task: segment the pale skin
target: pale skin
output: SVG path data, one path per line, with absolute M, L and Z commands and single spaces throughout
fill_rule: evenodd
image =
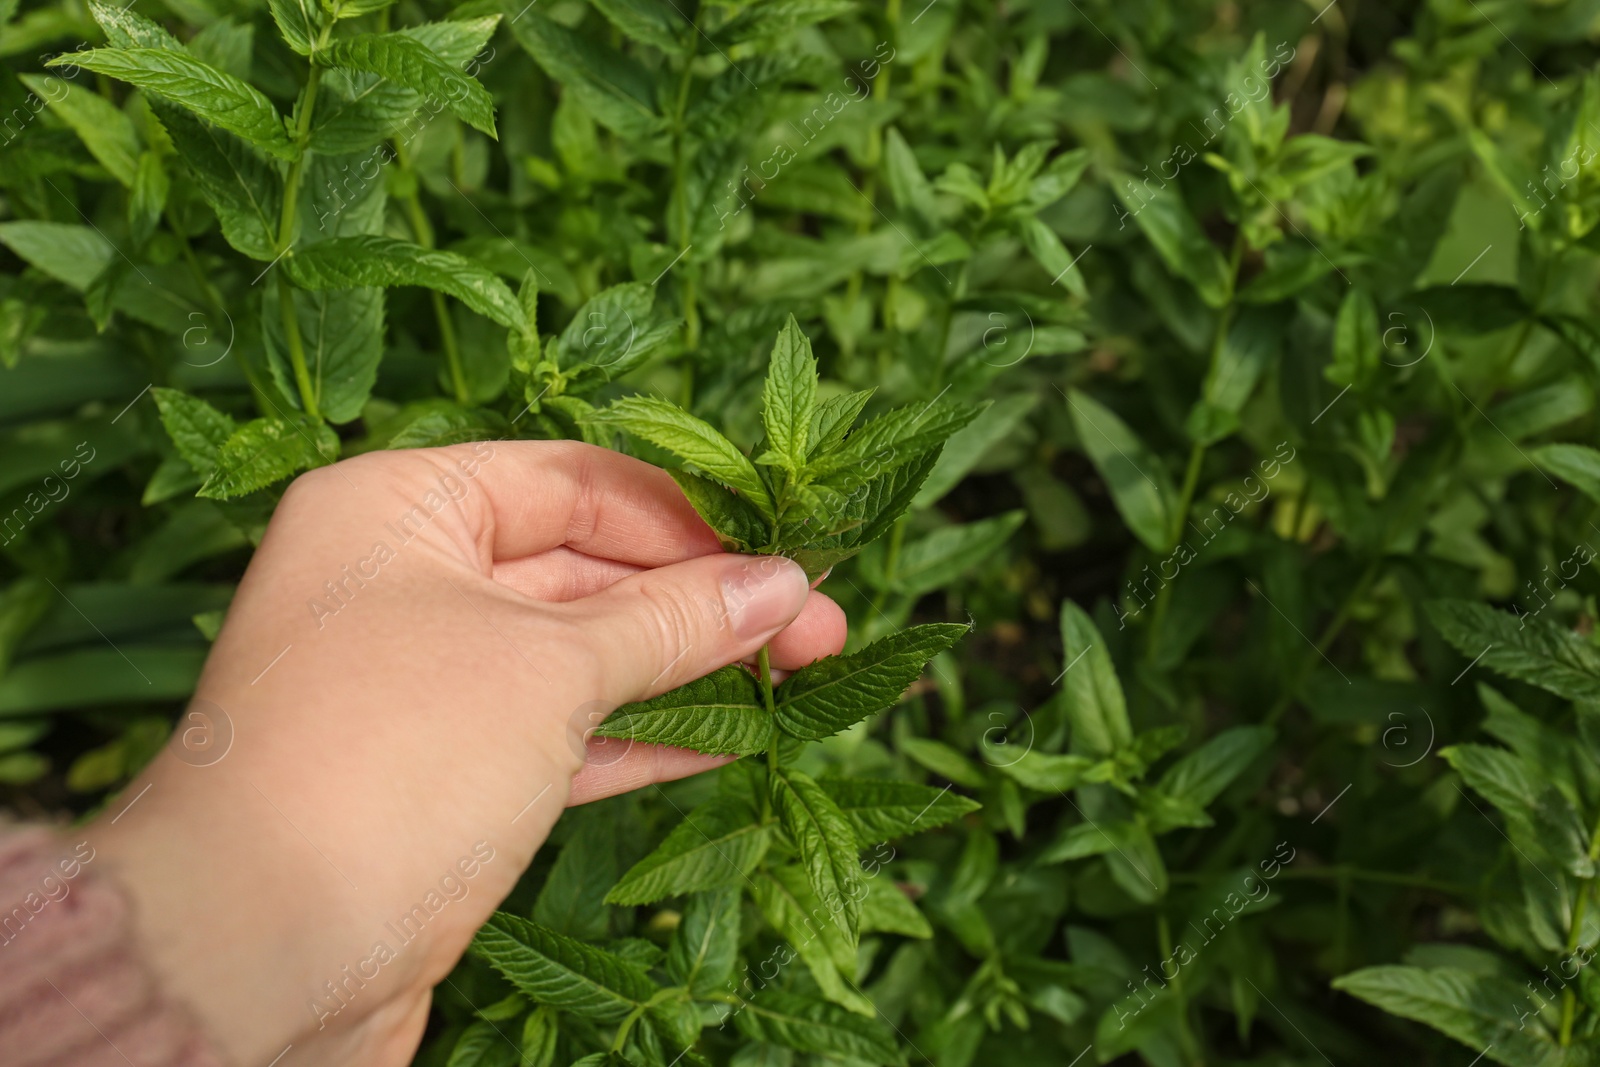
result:
M 585 737 L 611 708 L 661 693 L 770 646 L 773 666 L 792 670 L 843 647 L 845 617 L 791 562 L 727 555 L 663 471 L 613 452 L 570 442 L 499 442 L 362 456 L 302 476 L 290 487 L 244 577 L 195 694 L 222 709 L 233 730 L 232 744 L 216 762 L 182 758 L 181 735 L 86 829 L 100 868 L 115 874 L 133 900 L 142 950 L 171 996 L 188 1006 L 229 1062 L 245 1067 L 301 1064 L 407 1065 L 424 1031 L 432 988 L 446 977 L 481 924 L 513 887 L 565 807 L 707 770 L 726 760 L 678 749 Z M 376 941 L 401 944 L 389 929 L 450 874 L 468 891 L 443 905 L 364 985 L 347 984 L 343 1009 L 319 1016 L 311 1001 L 339 1007 L 326 988 L 372 958 Z M 346 565 L 372 579 L 346 583 L 343 607 L 323 585 L 344 580 Z M 395 523 L 417 505 L 407 542 L 396 537 Z M 461 861 L 482 858 L 485 843 L 494 856 L 465 878 Z M 372 559 L 377 541 L 393 550 L 381 567 Z

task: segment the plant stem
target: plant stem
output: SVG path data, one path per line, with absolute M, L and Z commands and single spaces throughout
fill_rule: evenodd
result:
M 294 376 L 304 410 L 314 419 L 320 421 L 321 417 L 317 401 L 316 388 L 310 376 L 292 293 L 292 288 L 285 273 L 280 272 L 277 277 L 277 285 L 281 317 L 289 348 L 289 353 Z
M 1181 968 L 1167 981 L 1178 1005 L 1178 1036 L 1187 1062 L 1198 1065 L 1204 1062 L 1188 1018 L 1188 1003 L 1183 986 Z M 1170 960 L 1174 955 L 1169 921 L 1165 910 L 1157 912 L 1157 926 L 1158 940 L 1163 960 Z
M 212 311 L 225 320 L 229 319 L 221 296 L 199 262 L 192 245 L 178 223 L 175 213 L 169 204 L 164 213 L 170 230 L 177 242 L 182 256 Z M 272 390 L 268 384 L 259 379 L 243 349 L 239 349 L 234 356 L 247 381 L 259 413 L 264 416 L 272 413 Z
M 1580 882 L 1566 945 L 1564 959 L 1570 959 L 1576 951 L 1581 940 L 1583 925 L 1593 885 L 1592 879 Z M 1560 1044 L 1564 1047 L 1571 1043 L 1576 1004 L 1574 995 L 1569 987 L 1562 987 L 1562 1012 L 1559 1035 Z M 1589 844 L 1588 857 L 1592 864 L 1600 857 L 1600 819 L 1597 819 Z
M 1335 615 L 1314 646 L 1314 655 L 1306 657 L 1296 672 L 1290 684 L 1270 710 L 1264 721 L 1266 725 L 1274 725 L 1289 707 L 1317 659 L 1325 657 L 1327 650 L 1342 630 L 1356 601 L 1363 595 L 1380 572 L 1382 563 L 1381 557 L 1371 563 L 1337 609 Z
M 886 584 L 875 593 L 872 604 L 875 614 L 881 616 L 890 594 L 888 583 L 892 583 L 898 566 L 898 562 L 904 539 L 907 517 L 903 514 L 892 524 L 884 560 L 883 573 Z
M 453 392 L 458 403 L 465 406 L 471 403 L 471 395 L 465 377 L 461 355 L 453 322 L 442 293 L 437 290 L 430 290 L 435 315 Z M 436 248 L 435 233 L 422 206 L 414 177 L 409 184 L 410 191 L 403 201 L 406 213 L 418 245 L 428 249 Z M 397 138 L 394 143 L 396 161 L 404 174 L 411 175 L 412 171 L 403 143 Z
M 679 253 L 687 250 L 690 240 L 690 222 L 687 198 L 687 132 L 685 122 L 688 102 L 693 80 L 693 63 L 698 49 L 693 49 L 685 58 L 677 89 L 673 143 L 673 169 L 676 237 L 684 246 Z M 697 279 L 692 264 L 684 264 L 681 273 L 682 282 L 681 299 L 684 318 L 685 372 L 686 377 L 683 405 L 686 409 L 692 408 L 693 392 L 693 359 L 699 345 L 701 329 L 697 304 Z
M 766 755 L 769 777 L 776 777 L 779 767 L 778 746 L 780 739 L 780 734 L 776 724 L 775 704 L 771 674 L 769 646 L 763 645 L 759 651 L 757 663 L 759 683 L 764 704 L 772 721 L 770 741 Z M 770 791 L 762 796 L 762 819 L 764 823 L 770 816 Z
M 1570 959 L 1576 950 L 1580 938 L 1591 889 L 1591 882 L 1581 881 L 1579 887 L 1564 957 Z M 1562 1007 L 1559 1034 L 1559 1044 L 1564 1047 L 1569 1046 L 1571 1042 L 1576 1003 L 1575 998 L 1570 986 L 1564 986 L 1562 990 Z
M 1232 293 L 1236 284 L 1245 244 L 1244 231 L 1241 226 L 1236 232 L 1229 258 L 1230 295 L 1226 304 L 1219 311 L 1213 335 L 1208 364 L 1208 378 L 1217 373 L 1236 308 Z M 1170 535 L 1174 547 L 1181 540 L 1208 448 L 1205 443 L 1198 441 L 1192 445 L 1178 502 L 1172 519 L 1173 525 Z M 1145 648 L 1147 662 L 1153 662 L 1170 599 L 1171 582 L 1167 582 L 1158 590 Z
M 296 142 L 299 150 L 289 169 L 285 183 L 278 238 L 279 257 L 288 253 L 294 239 L 298 193 L 310 152 L 307 145 L 315 105 L 323 69 L 313 55 L 308 79 L 297 106 Z M 280 308 L 295 378 L 304 410 L 314 419 L 321 421 L 317 390 L 308 369 L 290 284 L 285 273 L 280 271 L 277 278 Z M 332 27 L 331 19 L 322 31 L 314 52 L 327 45 Z

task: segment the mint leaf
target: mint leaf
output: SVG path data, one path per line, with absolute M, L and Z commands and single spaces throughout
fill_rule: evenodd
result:
M 1054 754 L 1029 750 L 1018 754 L 1011 753 L 1008 747 L 990 746 L 985 750 L 995 768 L 1022 786 L 1042 792 L 1065 792 L 1077 787 L 1090 769 L 1096 766 L 1098 761 L 1087 756 Z
M 1005 544 L 1026 519 L 1027 512 L 1019 510 L 965 524 L 947 526 L 902 547 L 893 575 L 883 576 L 882 584 L 892 591 L 905 595 L 918 596 L 949 585 L 984 562 Z
M 1507 750 L 1485 745 L 1463 744 L 1443 748 L 1440 753 L 1471 787 L 1507 817 L 1515 840 L 1530 843 L 1554 856 L 1576 878 L 1592 878 L 1595 873 L 1595 863 L 1587 854 L 1588 839 L 1581 813 L 1550 781 L 1547 771 Z
M 827 794 L 812 778 L 793 768 L 780 767 L 769 783 L 773 808 L 797 852 L 816 895 L 830 913 L 826 918 L 854 945 L 859 917 L 859 887 L 861 871 L 857 858 L 858 846 L 849 822 Z
M 303 56 L 311 56 L 313 49 L 313 43 L 318 31 L 319 17 L 311 0 L 269 0 L 268 4 L 273 20 L 286 44 L 296 53 Z
M 345 289 L 366 286 L 392 287 L 410 285 L 429 287 L 456 297 L 473 310 L 510 329 L 526 330 L 526 322 L 520 302 L 500 279 L 481 266 L 455 253 L 430 249 L 379 235 L 357 235 L 324 241 L 290 255 L 284 262 L 296 284 L 311 290 Z
M 575 379 L 582 377 L 581 372 L 591 372 L 602 381 L 611 380 L 638 366 L 665 346 L 675 333 L 677 322 L 656 322 L 654 312 L 654 290 L 645 283 L 629 283 L 604 289 L 582 305 L 551 347 L 550 358 Z
M 533 10 L 510 24 L 516 38 L 546 72 L 577 98 L 584 110 L 598 122 L 626 138 L 646 138 L 659 131 L 665 122 L 656 109 L 656 82 L 648 70 L 616 50 L 592 40 Z
M 208 477 L 215 468 L 222 448 L 238 429 L 234 420 L 205 401 L 173 389 L 154 386 L 152 393 L 163 425 L 183 460 L 202 478 Z
M 772 542 L 772 530 L 760 513 L 741 497 L 715 482 L 681 470 L 670 470 L 669 474 L 677 483 L 696 512 L 717 534 L 725 551 L 755 554 Z
M 925 232 L 930 232 L 939 225 L 939 213 L 934 192 L 909 145 L 897 127 L 891 126 L 886 130 L 884 142 L 887 183 L 895 205 L 903 215 L 910 217 Z
M 594 6 L 625 35 L 637 41 L 650 45 L 670 54 L 680 54 L 685 51 L 684 39 L 695 31 L 692 23 L 665 0 L 591 0 Z
M 464 74 L 422 43 L 403 33 L 359 35 L 334 41 L 316 55 L 316 59 L 325 64 L 373 73 L 435 99 L 443 100 L 450 110 L 468 124 L 492 137 L 496 136 L 493 100 L 480 83 Z
M 816 781 L 850 822 L 858 844 L 869 849 L 873 844 L 937 828 L 980 808 L 980 803 L 950 791 L 912 783 L 863 778 L 822 777 Z
M 834 452 L 819 456 L 808 464 L 805 472 L 810 477 L 847 487 L 859 486 L 941 447 L 948 437 L 972 421 L 982 409 L 972 405 L 937 399 L 930 403 L 912 403 L 892 410 L 867 422 L 848 436 L 842 446 Z
M 1130 214 L 1170 270 L 1191 282 L 1204 303 L 1217 309 L 1226 304 L 1232 291 L 1232 282 L 1228 266 L 1222 255 L 1207 237 L 1180 194 L 1166 184 L 1141 181 L 1136 185 L 1127 175 L 1107 174 L 1107 182 L 1125 207 L 1124 222 Z
M 1072 752 L 1107 758 L 1132 744 L 1132 731 L 1121 685 L 1116 675 L 1105 641 L 1088 615 L 1072 601 L 1065 601 L 1061 607 L 1060 619 L 1065 669 L 1062 678 L 1062 696 L 1072 728 Z
M 737 956 L 740 932 L 740 891 L 734 887 L 694 895 L 685 907 L 667 954 L 666 967 L 673 978 L 697 996 L 720 990 L 731 977 Z
M 310 146 L 319 153 L 342 154 L 363 152 L 392 136 L 405 145 L 418 138 L 445 106 L 444 98 L 428 97 L 404 85 L 363 71 L 335 68 L 327 71 L 311 128 Z M 425 46 L 453 69 L 464 74 L 487 63 L 487 58 L 475 64 L 498 25 L 501 15 L 425 23 L 395 31 Z M 381 162 L 388 150 L 382 150 L 377 160 Z
M 1447 641 L 1466 657 L 1475 658 L 1478 664 L 1570 699 L 1583 701 L 1600 699 L 1600 651 L 1587 641 L 1549 619 L 1537 616 L 1521 618 L 1480 603 L 1458 600 L 1436 600 L 1427 604 L 1427 616 Z
M 961 624 L 930 624 L 912 627 L 878 640 L 855 654 L 828 657 L 798 671 L 783 682 L 775 693 L 776 723 L 787 734 L 807 741 L 828 737 L 897 702 L 932 657 L 950 647 L 970 630 Z
M 1427 969 L 1411 966 L 1387 965 L 1365 968 L 1333 980 L 1333 987 L 1392 1013 L 1433 1027 L 1479 1054 L 1508 1067 L 1561 1067 L 1570 1062 L 1530 1007 L 1525 987 L 1517 980 L 1445 967 Z
M 866 896 L 862 902 L 861 933 L 875 932 L 892 933 L 925 940 L 934 936 L 932 927 L 910 898 L 890 878 L 881 875 L 865 880 Z
M 1546 445 L 1531 450 L 1531 458 L 1540 469 L 1571 484 L 1592 501 L 1600 502 L 1600 450 L 1584 445 L 1562 443 Z
M 244 495 L 277 482 L 296 472 L 333 463 L 338 457 L 339 441 L 330 427 L 297 414 L 292 418 L 258 418 L 241 426 L 222 446 L 217 455 L 215 466 L 195 495 L 215 499 L 227 499 Z
M 857 969 L 855 940 L 829 919 L 835 910 L 820 899 L 806 871 L 793 864 L 758 873 L 751 887 L 751 896 L 769 925 L 791 945 L 806 965 L 823 996 L 835 1003 L 859 1013 L 869 1015 L 873 1013 L 872 1003 L 853 985 Z
M 667 401 L 647 396 L 624 397 L 596 413 L 587 421 L 596 425 L 616 427 L 669 451 L 707 476 L 737 491 L 769 521 L 775 518 L 770 494 L 749 458 L 711 426 Z
M 234 133 L 274 155 L 288 160 L 296 155 L 280 114 L 266 97 L 250 85 L 187 54 L 161 48 L 133 47 L 75 52 L 48 61 L 47 66 L 73 65 L 122 80 L 189 109 L 200 117 Z
M 650 700 L 621 706 L 594 731 L 599 736 L 636 742 L 671 745 L 708 753 L 748 755 L 766 751 L 771 740 L 771 720 L 765 709 L 757 681 L 745 667 L 734 664 Z
M 844 1057 L 882 1065 L 895 1065 L 903 1062 L 892 1031 L 876 1020 L 866 1018 L 824 1001 L 770 989 L 764 990 L 748 1002 L 734 1020 L 740 1032 L 755 1040 L 765 1041 L 803 1052 Z
M 129 10 L 129 5 L 114 5 L 98 0 L 90 0 L 90 12 L 112 45 L 119 48 L 145 47 L 166 49 L 181 52 L 185 50 L 183 44 L 154 21 Z
M 609 904 L 645 904 L 670 896 L 740 885 L 765 855 L 770 841 L 770 827 L 756 823 L 754 812 L 743 802 L 718 798 L 695 809 L 666 837 L 662 844 L 632 867 L 605 897 Z
M 807 435 L 809 444 L 807 459 L 833 450 L 840 445 L 875 392 L 872 388 L 832 397 L 816 406 L 812 424 Z
M 1155 785 L 1157 791 L 1182 803 L 1202 809 L 1210 805 L 1225 788 L 1269 747 L 1276 735 L 1270 726 L 1242 726 L 1222 731 L 1172 765 Z
M 188 112 L 159 98 L 151 99 L 152 108 L 172 141 L 197 190 L 217 215 L 224 238 L 237 250 L 258 261 L 269 262 L 277 256 L 277 226 L 281 212 L 282 182 L 275 165 L 245 141 L 215 126 L 200 121 Z
M 790 315 L 772 350 L 763 393 L 762 418 L 769 446 L 776 455 L 776 463 L 792 475 L 805 466 L 810 432 L 816 407 L 817 367 L 809 339 L 802 332 L 796 319 Z
M 106 238 L 88 226 L 42 220 L 21 219 L 0 223 L 0 242 L 37 269 L 81 292 L 86 291 L 111 263 L 116 251 Z
M 469 951 L 487 962 L 532 1001 L 602 1022 L 618 1022 L 649 999 L 656 989 L 643 968 L 609 952 L 545 929 L 540 925 L 505 912 L 496 912 L 474 937 Z
M 31 74 L 21 74 L 17 77 L 77 134 L 94 157 L 123 186 L 132 187 L 142 149 L 133 121 L 110 101 L 96 93 L 64 79 Z
M 1165 555 L 1180 536 L 1177 526 L 1177 493 L 1161 461 L 1118 416 L 1083 392 L 1075 390 L 1068 396 L 1068 405 L 1080 445 L 1106 483 L 1117 509 L 1135 536 L 1154 552 Z

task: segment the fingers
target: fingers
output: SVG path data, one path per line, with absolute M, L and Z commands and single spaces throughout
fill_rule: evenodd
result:
M 798 616 L 770 641 L 770 661 L 773 668 L 785 671 L 794 671 L 826 656 L 838 654 L 843 648 L 847 637 L 847 621 L 843 610 L 825 594 L 812 592 Z
M 650 785 L 675 780 L 722 766 L 738 757 L 709 755 L 682 748 L 613 739 L 593 738 L 588 743 L 588 758 L 582 770 L 573 778 L 567 801 L 569 807 L 587 803 Z
M 622 579 L 645 569 L 634 564 L 590 556 L 562 545 L 521 559 L 495 561 L 492 577 L 494 581 L 532 599 L 555 603 L 567 602 L 597 593 Z
M 689 505 L 674 481 L 661 469 L 616 452 L 577 442 L 504 441 L 421 451 L 440 469 L 471 479 L 478 490 L 461 497 L 480 543 L 486 539 L 493 560 L 516 560 L 563 545 L 590 556 L 653 567 L 720 551 L 716 537 Z
M 804 571 L 791 561 L 774 557 L 756 558 L 717 554 L 652 569 L 620 580 L 603 591 L 559 607 L 566 620 L 583 639 L 599 668 L 605 701 L 617 704 L 644 699 L 752 655 L 799 615 L 811 595 Z
M 494 581 L 532 599 L 554 603 L 568 602 L 595 594 L 646 568 L 613 560 L 601 560 L 562 546 L 521 559 L 495 562 L 493 574 Z M 827 595 L 814 591 L 795 620 L 770 642 L 771 664 L 777 670 L 792 671 L 842 650 L 848 632 L 844 612 Z

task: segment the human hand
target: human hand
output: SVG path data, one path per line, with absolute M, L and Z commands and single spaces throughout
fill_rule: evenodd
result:
M 664 692 L 770 645 L 774 667 L 794 669 L 843 647 L 844 615 L 790 561 L 727 556 L 663 471 L 617 453 L 576 443 L 497 442 L 366 455 L 303 475 L 290 487 L 246 573 L 203 673 L 191 711 L 214 735 L 203 759 L 185 749 L 185 722 L 169 746 L 90 829 L 89 839 L 132 896 L 144 949 L 172 996 L 188 1004 L 238 1067 L 296 1064 L 408 1064 L 424 1030 L 432 986 L 444 980 L 477 929 L 512 888 L 564 807 L 717 766 L 726 760 L 652 745 L 604 742 L 605 758 L 585 766 L 586 735 L 614 707 Z

